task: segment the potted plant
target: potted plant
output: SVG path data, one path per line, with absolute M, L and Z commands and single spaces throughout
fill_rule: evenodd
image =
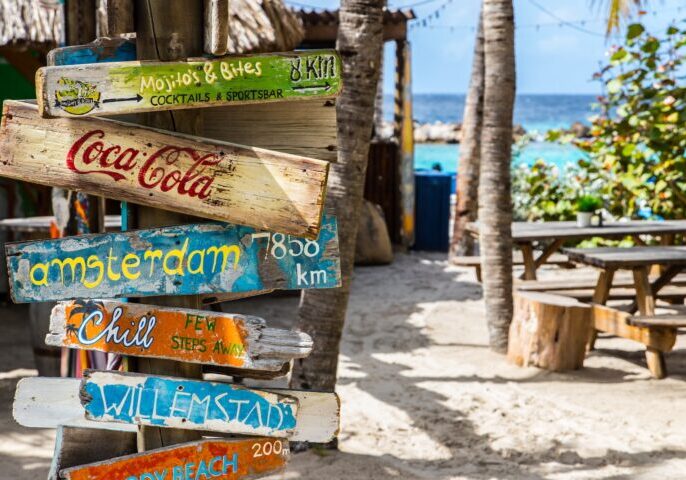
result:
M 602 200 L 595 195 L 585 194 L 577 198 L 577 226 L 582 228 L 591 226 L 591 220 L 594 213 L 602 207 Z

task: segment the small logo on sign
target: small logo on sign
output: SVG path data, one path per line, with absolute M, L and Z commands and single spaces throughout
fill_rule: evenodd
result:
M 65 88 L 55 91 L 55 106 L 60 108 L 69 113 L 75 115 L 83 115 L 88 113 L 97 107 L 99 107 L 99 103 L 101 95 L 94 84 L 62 77 L 58 80 L 57 84 Z

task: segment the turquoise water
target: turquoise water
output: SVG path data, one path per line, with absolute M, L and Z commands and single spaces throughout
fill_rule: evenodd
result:
M 541 158 L 562 168 L 568 163 L 576 163 L 579 159 L 586 158 L 586 154 L 571 146 L 565 146 L 543 142 L 536 142 L 530 144 L 512 159 L 516 165 L 524 164 L 529 165 Z M 441 171 L 453 173 L 457 171 L 457 163 L 459 159 L 459 144 L 415 144 L 415 169 L 432 169 L 435 164 L 441 165 Z

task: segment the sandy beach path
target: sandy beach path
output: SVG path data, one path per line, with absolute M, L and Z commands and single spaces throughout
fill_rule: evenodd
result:
M 357 268 L 342 346 L 338 390 L 343 402 L 340 453 L 312 451 L 294 456 L 287 472 L 269 478 L 274 479 L 552 479 L 682 479 L 686 470 L 686 336 L 679 337 L 676 350 L 666 358 L 671 377 L 660 381 L 651 379 L 643 364 L 643 353 L 637 344 L 613 338 L 599 338 L 596 351 L 586 360 L 586 369 L 564 375 L 514 367 L 488 349 L 480 287 L 471 270 L 448 266 L 442 254 L 399 255 L 393 266 Z M 11 420 L 11 401 L 17 378 L 35 373 L 29 350 L 25 308 L 2 309 L 6 335 L 0 338 L 0 472 L 15 480 L 44 478 L 51 455 L 53 434 L 49 431 L 21 429 Z M 294 321 L 298 297 L 285 297 L 239 301 L 230 306 L 236 312 L 261 315 L 279 326 L 290 326 Z

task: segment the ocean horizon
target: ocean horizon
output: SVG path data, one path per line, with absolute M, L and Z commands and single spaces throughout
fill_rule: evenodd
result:
M 552 129 L 568 128 L 577 121 L 588 125 L 588 118 L 594 114 L 593 104 L 597 101 L 597 96 L 588 94 L 521 94 L 516 97 L 514 117 L 514 124 L 523 126 L 526 131 L 542 133 Z M 465 104 L 466 94 L 413 94 L 413 117 L 416 122 L 423 123 L 461 123 Z M 532 142 L 517 155 L 513 157 L 513 163 L 529 165 L 538 159 L 542 159 L 561 168 L 587 156 L 575 147 L 542 142 Z M 459 144 L 415 144 L 415 169 L 430 169 L 439 165 L 442 171 L 455 173 L 459 159 Z M 393 121 L 393 96 L 384 95 L 384 117 L 386 121 Z

